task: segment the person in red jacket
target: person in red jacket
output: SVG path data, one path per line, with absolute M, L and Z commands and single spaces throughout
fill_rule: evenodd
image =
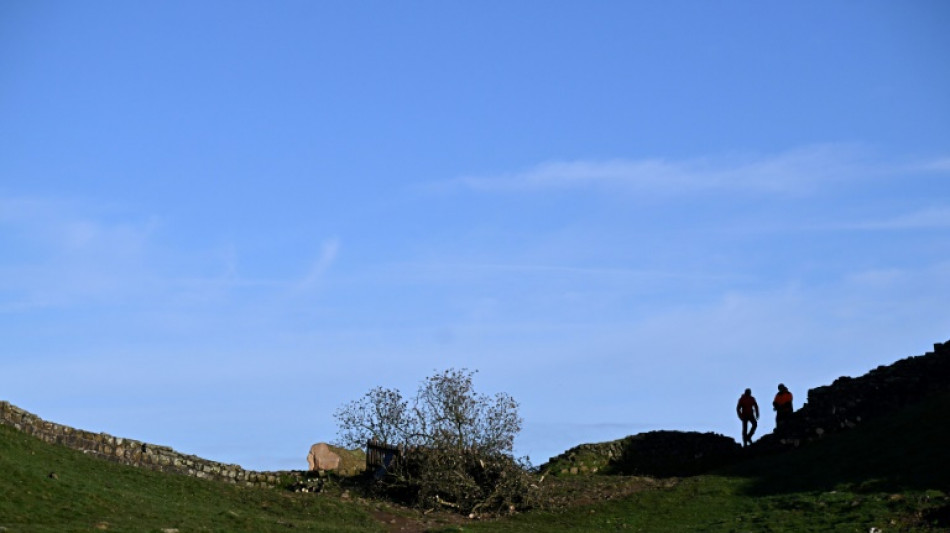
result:
M 759 417 L 759 408 L 756 400 L 751 393 L 751 389 L 746 389 L 743 395 L 739 398 L 736 409 L 737 414 L 742 423 L 742 429 L 743 447 L 748 446 L 752 441 L 752 437 L 757 429 L 757 421 Z M 751 426 L 751 431 L 748 427 Z
M 776 429 L 781 428 L 790 417 L 793 411 L 793 397 L 791 393 L 784 384 L 778 384 L 778 391 L 773 402 L 773 408 L 776 412 Z

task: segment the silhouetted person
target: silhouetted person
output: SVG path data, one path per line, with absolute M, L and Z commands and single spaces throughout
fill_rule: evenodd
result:
M 757 420 L 759 417 L 759 407 L 756 400 L 751 393 L 751 389 L 746 389 L 743 395 L 739 398 L 736 409 L 738 417 L 742 422 L 742 431 L 743 447 L 747 446 L 752 443 L 752 438 L 757 428 Z M 751 430 L 748 428 L 751 424 Z
M 776 429 L 783 427 L 785 422 L 789 419 L 793 411 L 793 405 L 792 403 L 793 397 L 784 384 L 778 384 L 778 391 L 773 402 L 773 408 L 776 413 Z

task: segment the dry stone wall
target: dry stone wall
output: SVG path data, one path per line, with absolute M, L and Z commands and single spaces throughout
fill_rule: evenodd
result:
M 950 341 L 934 345 L 934 350 L 923 355 L 905 358 L 889 365 L 881 366 L 858 378 L 840 377 L 830 385 L 808 390 L 806 403 L 780 429 L 757 440 L 751 447 L 751 453 L 770 453 L 793 448 L 835 432 L 850 429 L 865 421 L 950 390 Z M 749 455 L 733 439 L 712 433 L 704 434 L 686 432 L 658 431 L 631 436 L 615 441 L 580 445 L 550 460 L 540 468 L 555 475 L 574 474 L 627 474 L 665 476 L 692 475 Z
M 806 403 L 798 411 L 794 412 L 786 425 L 769 435 L 764 436 L 752 446 L 762 449 L 788 447 L 819 439 L 831 433 L 852 428 L 869 419 L 920 401 L 939 393 L 950 390 L 950 342 L 934 344 L 934 350 L 925 354 L 899 360 L 892 364 L 881 366 L 858 378 L 840 377 L 830 385 L 819 387 L 808 391 Z
M 6 425 L 50 443 L 61 445 L 114 462 L 157 471 L 179 474 L 245 486 L 276 486 L 302 480 L 307 474 L 297 471 L 262 472 L 246 470 L 237 465 L 221 463 L 178 452 L 169 447 L 151 444 L 101 433 L 94 433 L 47 421 L 33 414 L 4 401 L 0 403 L 0 424 Z

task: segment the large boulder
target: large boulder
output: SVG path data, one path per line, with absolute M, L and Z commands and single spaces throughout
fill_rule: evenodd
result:
M 338 469 L 341 464 L 341 459 L 340 455 L 333 451 L 327 443 L 317 443 L 312 446 L 307 456 L 310 471 L 333 471 Z

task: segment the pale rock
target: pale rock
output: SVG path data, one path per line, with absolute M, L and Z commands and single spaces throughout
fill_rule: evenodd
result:
M 307 459 L 310 471 L 329 470 L 335 470 L 339 468 L 341 464 L 341 457 L 330 449 L 329 445 L 325 443 L 317 443 L 312 446 L 308 454 Z

